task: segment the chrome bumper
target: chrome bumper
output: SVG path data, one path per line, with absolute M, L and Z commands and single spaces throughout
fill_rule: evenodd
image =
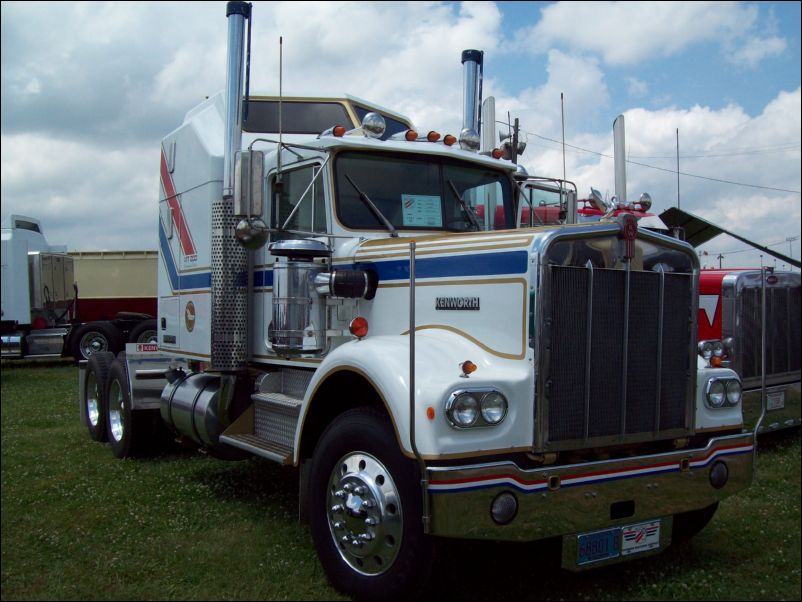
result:
M 432 520 L 432 534 L 445 537 L 527 541 L 598 530 L 663 517 L 706 507 L 747 487 L 753 478 L 754 445 L 752 433 L 710 439 L 707 447 L 646 456 L 526 470 L 511 462 L 504 462 L 454 467 L 429 467 L 428 472 Z M 490 509 L 494 498 L 502 492 L 512 492 L 518 500 L 518 513 L 509 524 L 501 526 L 492 521 Z M 715 489 L 709 481 L 710 469 L 720 461 L 727 466 L 729 478 L 723 487 Z
M 766 415 L 761 426 L 760 433 L 802 425 L 801 385 L 799 381 L 787 384 L 767 387 L 767 402 L 769 407 L 775 406 L 771 409 L 767 409 Z M 744 427 L 749 430 L 753 430 L 760 415 L 761 409 L 761 389 L 744 391 L 742 402 L 744 417 Z

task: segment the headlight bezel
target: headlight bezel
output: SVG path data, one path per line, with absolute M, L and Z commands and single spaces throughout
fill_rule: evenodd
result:
M 705 402 L 708 407 L 714 410 L 719 410 L 723 408 L 730 408 L 740 404 L 742 397 L 742 384 L 738 378 L 730 377 L 713 377 L 708 380 L 705 389 Z M 731 400 L 729 390 L 737 386 L 739 392 L 738 399 L 734 401 Z M 711 395 L 721 395 L 721 401 L 716 403 Z M 720 386 L 720 393 L 713 393 L 714 385 L 717 390 Z
M 477 387 L 468 389 L 461 389 L 453 391 L 446 400 L 444 415 L 450 426 L 458 430 L 464 430 L 478 428 L 487 428 L 497 426 L 503 422 L 509 412 L 509 403 L 505 395 L 496 388 L 488 387 Z M 468 396 L 476 400 L 476 417 L 469 423 L 457 419 L 456 412 L 460 401 L 467 401 Z M 487 419 L 490 412 L 489 405 L 492 401 L 502 406 L 501 415 L 496 421 Z

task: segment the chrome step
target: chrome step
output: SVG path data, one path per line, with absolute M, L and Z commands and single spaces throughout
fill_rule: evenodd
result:
M 293 461 L 293 449 L 279 444 L 268 441 L 254 435 L 241 434 L 239 435 L 221 435 L 219 439 L 222 442 L 257 455 L 277 462 L 283 465 L 290 465 Z

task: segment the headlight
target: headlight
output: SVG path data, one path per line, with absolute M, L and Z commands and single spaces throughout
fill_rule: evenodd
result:
M 474 390 L 457 390 L 452 393 L 445 404 L 445 415 L 451 426 L 458 429 L 488 427 L 499 425 L 505 419 L 508 409 L 508 403 L 504 395 L 492 388 L 478 388 Z
M 493 391 L 484 395 L 481 400 L 481 411 L 483 419 L 489 424 L 494 425 L 500 423 L 505 417 L 507 410 L 507 402 L 503 395 L 497 392 Z
M 705 360 L 709 360 L 713 354 L 713 346 L 712 341 L 700 341 L 698 344 L 698 352 Z
M 713 380 L 708 383 L 707 392 L 707 399 L 710 405 L 714 408 L 720 408 L 724 403 L 726 399 L 725 386 L 724 382 L 720 380 Z
M 468 427 L 473 425 L 477 420 L 479 413 L 479 403 L 473 395 L 469 393 L 462 393 L 455 398 L 447 411 L 447 415 L 456 426 L 463 427 Z
M 712 341 L 712 352 L 713 356 L 717 357 L 721 357 L 723 354 L 723 350 L 724 350 L 722 342 L 718 340 L 714 340 L 716 341 Z
M 727 402 L 734 405 L 740 402 L 742 394 L 742 388 L 739 380 L 728 380 L 726 386 L 726 394 Z

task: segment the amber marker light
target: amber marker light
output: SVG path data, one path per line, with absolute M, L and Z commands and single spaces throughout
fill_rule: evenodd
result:
M 426 411 L 427 418 L 431 421 L 435 419 L 435 411 L 433 407 L 429 406 Z
M 408 141 L 416 141 L 418 137 L 418 133 L 415 131 L 410 129 L 406 131 L 405 135 L 405 139 Z
M 333 135 L 336 137 L 343 137 L 346 132 L 346 128 L 343 126 L 335 126 L 332 131 Z
M 363 338 L 367 335 L 368 331 L 368 323 L 366 319 L 362 317 L 356 317 L 350 322 L 349 327 L 350 333 L 358 338 Z
M 708 361 L 710 361 L 710 365 L 717 368 L 722 366 L 722 358 L 718 356 L 714 356 Z
M 440 135 L 438 132 L 434 131 L 429 131 L 427 135 L 427 140 L 430 142 L 436 142 L 440 139 Z
M 460 368 L 463 374 L 460 376 L 467 378 L 469 375 L 477 370 L 477 367 L 472 361 L 468 360 L 460 364 Z
M 451 146 L 457 142 L 457 138 L 454 136 L 449 134 L 444 137 L 443 141 L 446 146 Z
M 492 151 L 492 157 L 496 159 L 499 159 L 503 157 L 503 152 L 502 150 L 498 148 L 494 148 Z

